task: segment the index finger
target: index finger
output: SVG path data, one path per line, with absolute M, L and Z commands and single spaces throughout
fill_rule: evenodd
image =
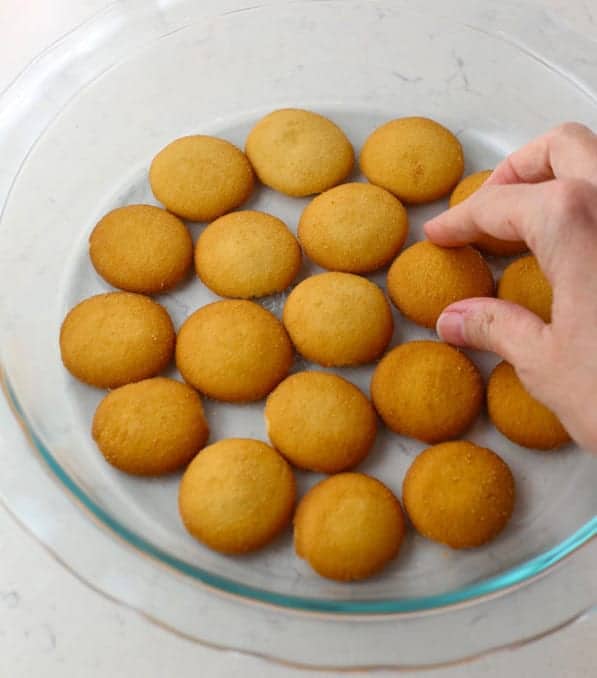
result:
M 475 242 L 481 234 L 487 234 L 503 240 L 524 240 L 541 261 L 543 252 L 547 253 L 553 249 L 553 240 L 556 230 L 547 226 L 554 220 L 549 213 L 557 199 L 557 180 L 534 184 L 487 185 L 463 202 L 427 222 L 424 227 L 427 237 L 437 245 L 448 247 L 460 246 Z
M 597 182 L 597 136 L 587 127 L 579 123 L 569 122 L 561 125 L 533 140 L 510 155 L 498 165 L 487 181 L 485 185 L 524 183 L 536 183 L 556 178 L 573 179 L 584 179 Z

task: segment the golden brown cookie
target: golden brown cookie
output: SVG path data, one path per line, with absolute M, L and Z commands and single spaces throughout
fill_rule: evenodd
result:
M 390 121 L 378 128 L 367 138 L 361 152 L 360 161 L 361 169 L 369 181 L 390 191 L 402 201 L 413 204 L 430 202 L 448 194 L 462 176 L 464 165 L 463 152 L 459 141 L 450 131 L 435 121 L 421 117 L 406 117 Z
M 170 289 L 179 283 L 189 271 L 192 261 L 193 244 L 190 234 L 182 221 L 163 209 L 149 205 L 130 205 L 110 211 L 96 225 L 89 239 L 89 254 L 94 268 L 106 281 L 115 287 L 128 291 L 148 294 L 159 293 Z
M 437 246 L 427 241 L 421 241 L 404 250 L 396 259 L 389 270 L 387 280 L 387 290 L 392 300 L 401 313 L 413 322 L 426 327 L 434 328 L 441 312 L 450 304 L 464 298 L 494 296 L 494 283 L 491 271 L 482 256 L 472 247 L 445 248 Z
M 349 140 L 339 127 L 330 120 L 313 112 L 297 109 L 281 109 L 268 114 L 255 125 L 248 136 L 245 149 L 258 177 L 266 185 L 289 196 L 301 197 L 324 191 L 341 182 L 351 172 L 354 162 L 354 152 Z
M 430 443 L 435 443 L 458 437 L 470 427 L 482 409 L 484 392 L 482 377 L 474 363 L 460 351 L 444 343 L 432 341 L 413 341 L 398 346 L 384 356 L 374 371 L 371 384 L 371 394 L 375 408 L 389 428 L 398 433 Z
M 383 353 L 391 338 L 393 330 L 393 321 L 389 305 L 381 289 L 365 278 L 347 273 L 330 272 L 312 276 L 303 281 L 293 289 L 286 302 L 283 313 L 283 322 L 297 350 L 307 359 L 325 366 L 343 366 L 363 364 L 374 361 Z
M 273 448 L 258 440 L 236 438 L 221 440 L 203 449 L 189 465 L 182 479 L 179 492 L 179 511 L 186 529 L 197 539 L 212 549 L 226 554 L 237 554 L 256 550 L 271 541 L 290 522 L 296 493 L 294 476 L 288 464 Z
M 297 241 L 283 222 L 272 215 L 255 211 L 238 211 L 224 216 L 211 223 L 203 232 L 198 240 L 195 252 L 195 266 L 197 274 L 210 289 L 221 296 L 244 298 L 259 297 L 279 292 L 288 287 L 301 267 L 301 252 Z
M 287 375 L 293 360 L 292 346 L 284 328 L 275 316 L 254 302 L 242 300 L 228 300 L 209 304 L 201 308 L 188 317 L 178 332 L 176 347 L 176 364 L 184 379 L 190 384 L 211 398 L 232 402 L 252 401 L 262 399 Z
M 169 378 L 157 377 L 120 387 L 112 391 L 100 402 L 93 420 L 92 435 L 102 453 L 108 462 L 122 471 L 137 475 L 159 475 L 172 472 L 187 464 L 207 442 L 209 431 L 199 395 L 191 387 Z
M 150 168 L 149 179 L 154 195 L 168 210 L 181 217 L 194 221 L 210 221 L 234 209 L 247 200 L 253 190 L 254 180 L 252 169 L 246 156 L 232 144 L 222 139 L 201 135 L 195 135 L 176 139 L 160 151 L 153 160 Z
M 306 560 L 317 573 L 324 577 L 344 581 L 364 579 L 378 572 L 397 556 L 405 533 L 405 522 L 399 501 L 388 488 L 379 481 L 366 475 L 357 473 L 343 473 L 330 477 L 314 486 L 300 501 L 294 519 L 294 540 L 296 553 Z
M 482 234 L 474 244 L 479 249 L 485 253 L 497 256 L 510 256 L 523 253 L 528 249 L 526 245 L 523 241 L 508 241 L 496 238 L 487 234 Z M 449 201 L 449 207 L 453 207 L 462 202 L 479 189 L 492 174 L 492 170 L 484 170 L 469 175 L 460 181 L 451 194 Z
M 66 368 L 78 379 L 90 385 L 102 388 L 113 388 L 154 376 L 164 369 L 170 361 L 174 351 L 175 333 L 170 317 L 164 308 L 146 296 L 125 292 L 114 292 L 94 296 L 84 300 L 69 311 L 62 325 L 60 333 L 60 345 L 62 360 Z
M 397 198 L 382 188 L 367 183 L 349 183 L 332 188 L 313 199 L 302 213 L 298 228 L 298 237 L 305 252 L 314 262 L 326 269 L 356 273 L 368 273 L 387 265 L 396 255 L 404 243 L 408 230 L 408 217 L 405 209 Z
M 504 529 L 512 514 L 515 498 L 515 488 L 513 476 L 507 464 L 494 452 L 467 441 L 460 440 L 443 443 L 427 449 L 417 456 L 407 472 L 403 484 L 403 499 L 405 509 L 416 530 L 426 537 L 456 549 L 477 547 L 492 540 Z
M 510 440 L 524 447 L 543 450 L 554 449 L 570 441 L 570 437 L 554 413 L 528 393 L 511 364 L 502 361 L 493 371 L 487 384 L 487 405 L 490 418 L 498 430 Z
M 493 170 L 482 170 L 469 175 L 465 177 L 456 185 L 451 194 L 449 200 L 449 207 L 453 207 L 465 200 L 478 190 L 492 174 Z
M 546 323 L 551 322 L 551 311 L 553 300 L 552 287 L 540 268 L 536 258 L 530 255 L 512 262 L 504 271 L 498 286 L 498 297 L 505 300 L 521 305 L 536 314 Z
M 355 466 L 368 454 L 375 440 L 377 424 L 375 412 L 370 402 L 356 386 L 342 378 L 325 372 L 303 371 L 292 375 L 279 384 L 266 400 L 265 415 L 268 435 L 273 445 L 294 465 L 303 469 L 327 473 L 335 473 Z

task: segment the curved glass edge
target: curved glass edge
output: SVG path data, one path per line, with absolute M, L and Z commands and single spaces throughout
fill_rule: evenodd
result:
M 255 649 L 239 648 L 206 639 L 184 631 L 142 609 L 136 604 L 123 599 L 101 587 L 72 567 L 70 563 L 64 560 L 45 541 L 40 541 L 36 533 L 0 498 L 0 504 L 23 530 L 39 543 L 54 560 L 80 582 L 105 599 L 132 611 L 164 630 L 186 641 L 193 642 L 218 652 L 234 651 L 282 667 L 312 671 L 332 671 L 336 673 L 349 674 L 356 672 L 415 671 L 450 668 L 463 666 L 477 660 L 509 650 L 518 649 L 541 640 L 592 617 L 597 611 L 597 605 L 586 607 L 543 630 L 527 635 L 519 639 L 496 644 L 458 658 L 421 663 L 400 663 L 390 660 L 386 662 L 366 662 L 349 666 L 333 662 L 319 662 L 313 663 L 284 657 Z M 383 619 L 395 620 L 396 615 L 389 615 Z M 351 620 L 355 617 L 343 616 L 341 620 Z
M 116 535 L 135 548 L 161 563 L 218 591 L 242 598 L 247 598 L 266 604 L 293 610 L 350 615 L 383 615 L 432 611 L 478 600 L 491 595 L 506 592 L 541 575 L 588 542 L 597 536 L 597 516 L 595 516 L 569 537 L 542 554 L 481 582 L 448 593 L 413 599 L 378 600 L 325 600 L 277 593 L 246 585 L 200 568 L 169 554 L 123 525 L 89 497 L 60 465 L 36 434 L 23 411 L 5 373 L 1 372 L 0 378 L 5 394 L 38 453 L 52 473 L 70 494 Z

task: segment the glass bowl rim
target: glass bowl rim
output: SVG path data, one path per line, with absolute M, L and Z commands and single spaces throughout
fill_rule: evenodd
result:
M 352 615 L 397 615 L 430 612 L 474 602 L 511 591 L 546 573 L 577 550 L 597 537 L 597 516 L 593 517 L 568 537 L 546 551 L 487 579 L 444 593 L 414 598 L 380 600 L 356 599 L 323 599 L 280 593 L 244 584 L 193 565 L 159 548 L 124 525 L 91 498 L 86 493 L 60 464 L 37 435 L 28 420 L 6 374 L 0 366 L 0 385 L 17 421 L 22 425 L 28 440 L 54 477 L 68 492 L 73 499 L 95 518 L 111 535 L 121 539 L 129 546 L 162 565 L 205 585 L 210 589 L 239 598 L 280 608 L 313 613 Z
M 326 600 L 280 593 L 243 584 L 186 562 L 164 551 L 122 524 L 98 504 L 94 502 L 60 464 L 38 436 L 25 413 L 8 378 L 7 372 L 0 361 L 0 385 L 17 421 L 21 424 L 32 447 L 58 482 L 66 489 L 70 497 L 94 517 L 110 536 L 118 538 L 143 555 L 151 556 L 152 561 L 200 583 L 217 592 L 231 595 L 241 599 L 290 610 L 321 614 L 366 616 L 397 615 L 431 612 L 475 602 L 511 591 L 543 575 L 563 560 L 597 537 L 597 515 L 591 518 L 571 535 L 546 551 L 500 573 L 470 585 L 445 593 L 413 598 L 383 600 L 351 599 Z M 51 58 L 55 51 L 64 48 L 88 28 L 109 17 L 109 11 L 120 5 L 117 1 L 94 14 L 51 45 L 30 63 L 0 94 L 0 104 L 4 104 L 21 84 L 35 86 L 35 83 L 27 83 L 27 77 L 37 64 Z M 30 150 L 45 130 L 45 125 L 33 140 L 13 177 L 0 212 L 0 224 L 9 197 Z M 147 3 L 144 11 L 157 8 L 154 3 Z

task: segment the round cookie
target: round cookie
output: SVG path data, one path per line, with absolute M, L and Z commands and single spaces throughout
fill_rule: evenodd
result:
M 465 177 L 456 185 L 451 194 L 449 200 L 449 208 L 453 207 L 465 200 L 478 190 L 492 174 L 493 170 L 482 170 L 469 175 Z
M 416 243 L 403 251 L 396 259 L 389 270 L 387 278 L 387 290 L 390 297 L 402 314 L 415 323 L 433 329 L 441 313 L 451 303 L 467 298 L 493 296 L 494 292 L 494 283 L 492 273 L 484 259 L 473 247 L 443 248 L 426 241 Z
M 249 161 L 241 151 L 228 141 L 210 136 L 195 135 L 180 138 L 170 143 L 158 153 L 152 161 L 149 173 L 149 179 L 154 195 L 168 210 L 181 217 L 194 221 L 210 221 L 234 209 L 247 200 L 253 190 L 254 178 Z
M 288 287 L 299 271 L 301 264 L 301 252 L 297 241 L 283 222 L 272 215 L 255 211 L 238 211 L 224 216 L 211 223 L 202 233 L 197 242 L 195 253 L 195 268 L 198 276 L 210 289 L 220 296 L 244 298 L 259 297 L 279 292 Z
M 164 308 L 146 296 L 125 292 L 114 292 L 94 296 L 84 300 L 71 309 L 63 322 L 60 333 L 60 349 L 63 363 L 73 376 L 86 383 L 101 388 L 113 388 L 154 376 L 164 369 L 170 361 L 174 352 L 175 332 L 169 316 Z
M 325 372 L 305 371 L 290 375 L 268 396 L 265 409 L 265 417 L 268 435 L 272 443 L 291 463 L 300 468 L 323 473 L 335 473 L 353 467 L 366 457 L 375 440 L 377 424 L 375 412 L 370 402 L 356 386 L 342 378 Z
M 490 376 L 487 387 L 487 405 L 490 418 L 497 429 L 510 440 L 524 447 L 542 450 L 554 449 L 570 441 L 569 435 L 553 412 L 529 394 L 521 382 L 512 365 L 506 362 L 501 362 L 495 368 Z
M 361 183 L 349 183 L 332 188 L 313 199 L 302 213 L 298 228 L 298 237 L 305 252 L 314 262 L 326 269 L 354 273 L 368 273 L 387 265 L 396 255 L 404 243 L 408 230 L 408 219 L 406 211 L 398 199 L 386 190 L 371 184 Z
M 281 109 L 268 114 L 257 123 L 248 135 L 245 150 L 259 179 L 266 185 L 290 196 L 301 197 L 324 191 L 338 184 L 351 172 L 354 162 L 354 151 L 348 139 L 341 129 L 330 120 L 316 113 L 299 109 Z
M 510 256 L 523 253 L 528 249 L 526 245 L 523 241 L 509 241 L 496 238 L 488 234 L 482 234 L 474 244 L 479 249 L 484 253 L 496 256 Z M 469 175 L 460 181 L 458 185 L 454 188 L 449 200 L 449 207 L 453 207 L 462 202 L 479 189 L 492 174 L 493 170 L 484 170 Z
M 315 571 L 323 577 L 343 581 L 348 581 L 364 579 L 378 572 L 397 556 L 405 533 L 405 522 L 399 501 L 388 488 L 379 481 L 366 475 L 357 473 L 341 473 L 320 482 L 307 492 L 299 504 L 294 519 L 294 540 L 296 553 L 308 562 Z
M 550 323 L 553 298 L 552 287 L 540 268 L 535 256 L 529 255 L 512 262 L 504 271 L 498 285 L 498 298 L 506 300 L 521 305 L 536 314 L 546 323 Z
M 292 290 L 284 306 L 283 322 L 297 350 L 308 360 L 327 366 L 343 366 L 363 364 L 374 361 L 383 353 L 391 338 L 393 330 L 393 321 L 389 305 L 381 289 L 365 278 L 347 273 L 331 272 L 312 276 L 303 281 Z
M 361 152 L 360 161 L 361 170 L 369 181 L 390 191 L 404 202 L 414 204 L 430 202 L 447 195 L 460 179 L 464 169 L 463 151 L 459 141 L 450 131 L 435 121 L 422 117 L 406 117 L 390 121 L 378 128 L 367 138 Z
M 184 474 L 179 488 L 179 510 L 183 523 L 190 534 L 213 550 L 228 554 L 246 553 L 260 548 L 272 540 L 290 522 L 296 494 L 294 476 L 288 464 L 273 448 L 257 440 L 235 438 L 222 440 L 203 449 L 190 464 Z
M 458 437 L 471 426 L 482 408 L 484 392 L 482 376 L 476 366 L 464 353 L 444 343 L 432 341 L 412 341 L 396 347 L 385 356 L 376 367 L 371 381 L 371 393 L 374 406 L 387 426 L 396 433 L 418 439 L 428 443 L 435 443 Z
M 417 456 L 407 472 L 403 484 L 403 500 L 405 509 L 416 530 L 425 537 L 457 549 L 477 547 L 492 540 L 504 529 L 512 514 L 515 498 L 515 488 L 513 476 L 507 464 L 495 452 L 466 441 L 459 440 L 444 443 L 428 448 Z
M 228 300 L 209 304 L 201 308 L 188 317 L 179 331 L 176 344 L 176 364 L 184 379 L 190 384 L 211 398 L 232 402 L 254 401 L 263 398 L 287 375 L 293 361 L 292 345 L 283 326 L 275 316 L 254 302 L 242 300 Z
M 183 222 L 165 210 L 151 205 L 130 205 L 110 211 L 96 225 L 89 238 L 89 254 L 94 268 L 106 281 L 115 287 L 128 291 L 148 294 L 159 293 L 170 289 L 179 283 L 189 271 L 192 261 L 193 244 L 191 236 Z
M 122 471 L 137 475 L 151 476 L 169 473 L 187 464 L 207 442 L 209 431 L 199 395 L 191 387 L 169 378 L 157 377 L 120 387 L 108 393 L 100 403 L 93 418 L 92 435 L 98 447 L 108 462 Z

